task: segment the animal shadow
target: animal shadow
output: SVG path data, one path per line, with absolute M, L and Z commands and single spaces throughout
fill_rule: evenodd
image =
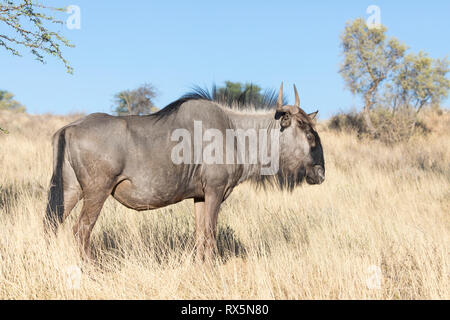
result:
M 178 254 L 182 251 L 188 253 L 195 253 L 195 234 L 192 230 L 180 231 L 176 231 L 170 228 L 156 228 L 144 225 L 140 229 L 140 241 L 146 251 L 146 254 L 152 255 L 155 260 L 161 264 L 167 262 L 169 258 L 176 255 L 183 259 L 183 254 Z M 105 229 L 101 232 L 99 240 L 94 243 L 92 249 L 96 260 L 106 257 L 124 258 L 135 249 L 133 243 L 112 230 Z M 246 257 L 246 249 L 244 245 L 233 230 L 228 226 L 223 227 L 219 226 L 217 232 L 217 256 L 223 263 L 234 257 Z
M 217 240 L 218 254 L 224 263 L 229 259 L 235 257 L 239 257 L 243 258 L 247 256 L 247 251 L 245 246 L 238 237 L 233 229 L 228 226 L 223 227 L 219 227 L 217 234 Z

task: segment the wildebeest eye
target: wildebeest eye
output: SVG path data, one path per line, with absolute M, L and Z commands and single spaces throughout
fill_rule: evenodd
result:
M 287 112 L 281 119 L 281 124 L 282 128 L 286 128 L 290 126 L 291 124 L 291 117 Z
M 310 133 L 307 133 L 306 138 L 307 136 L 308 141 L 312 143 L 313 141 L 314 143 L 314 135 Z

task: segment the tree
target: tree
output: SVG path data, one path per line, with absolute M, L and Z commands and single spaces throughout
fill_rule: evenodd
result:
M 406 46 L 394 38 L 387 39 L 386 34 L 386 29 L 383 25 L 377 28 L 369 28 L 363 19 L 357 19 L 352 22 L 348 22 L 341 37 L 341 44 L 344 60 L 340 68 L 340 73 L 343 77 L 347 86 L 353 94 L 357 94 L 361 95 L 364 101 L 364 107 L 363 111 L 366 124 L 372 135 L 376 135 L 376 130 L 372 123 L 370 116 L 370 111 L 375 103 L 383 82 L 389 79 L 395 69 L 401 61 L 406 50 Z
M 247 108 L 249 107 L 257 109 L 270 109 L 275 107 L 278 99 L 278 90 L 270 89 L 262 90 L 259 86 L 251 83 L 247 83 L 243 84 L 239 82 L 225 81 L 225 85 L 220 87 L 213 85 L 211 89 L 201 87 L 197 86 L 193 87 L 193 91 L 186 96 L 197 98 L 205 98 L 222 104 L 232 108 Z M 287 104 L 288 102 L 285 96 L 283 98 L 283 104 Z
M 142 115 L 149 114 L 158 110 L 154 105 L 153 100 L 156 96 L 156 89 L 150 84 L 145 84 L 140 87 L 134 90 L 128 90 L 122 91 L 118 93 L 114 96 L 115 100 L 114 101 L 114 112 L 118 115 Z
M 21 104 L 18 101 L 14 100 L 14 96 L 13 94 L 9 92 L 4 90 L 0 90 L 0 110 L 10 110 L 18 112 L 25 112 L 26 108 Z M 8 133 L 8 131 L 0 127 L 0 132 L 3 133 Z
M 426 53 L 420 52 L 417 54 L 410 54 L 405 56 L 404 60 L 396 70 L 394 78 L 394 83 L 398 96 L 398 103 L 404 107 L 411 107 L 415 109 L 419 112 L 425 105 L 432 103 L 439 104 L 442 100 L 448 96 L 448 92 L 450 88 L 450 80 L 445 77 L 449 71 L 449 63 L 447 59 L 432 59 Z M 397 107 L 395 102 L 394 107 Z
M 10 110 L 20 112 L 25 112 L 26 108 L 21 104 L 17 101 L 13 99 L 14 95 L 8 91 L 0 90 L 0 110 Z
M 225 81 L 225 86 L 217 88 L 213 88 L 215 100 L 222 102 L 229 105 L 236 104 L 239 106 L 244 105 L 253 105 L 256 107 L 264 105 L 265 93 L 262 93 L 262 89 L 257 85 L 251 83 L 247 83 L 243 84 L 239 82 Z
M 61 46 L 75 47 L 58 32 L 51 31 L 47 26 L 51 24 L 63 24 L 63 22 L 52 15 L 46 12 L 50 11 L 57 12 L 65 12 L 65 8 L 55 8 L 27 0 L 18 1 L 8 0 L 0 0 L 0 24 L 3 24 L 2 31 L 0 35 L 0 47 L 2 47 L 14 55 L 21 56 L 19 49 L 24 48 L 29 49 L 38 61 L 45 63 L 44 55 L 51 55 L 56 57 L 63 62 L 68 73 L 73 73 L 73 69 L 62 55 Z

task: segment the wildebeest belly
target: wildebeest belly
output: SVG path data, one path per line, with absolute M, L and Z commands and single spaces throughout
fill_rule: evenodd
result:
M 128 208 L 139 211 L 156 209 L 179 202 L 185 199 L 196 197 L 196 191 L 191 186 L 181 191 L 174 188 L 163 188 L 153 187 L 147 184 L 145 185 L 138 182 L 136 183 L 129 180 L 123 180 L 113 190 L 112 195 L 115 199 Z

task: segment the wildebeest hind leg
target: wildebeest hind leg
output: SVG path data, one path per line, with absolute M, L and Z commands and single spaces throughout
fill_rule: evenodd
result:
M 64 190 L 64 206 L 63 221 L 68 217 L 75 206 L 81 198 L 82 194 L 80 185 L 72 168 L 67 162 L 64 166 L 63 176 Z
M 97 220 L 102 208 L 104 203 L 112 190 L 107 189 L 107 191 L 103 190 L 97 190 L 89 192 L 84 191 L 83 194 L 84 194 L 83 207 L 77 223 L 74 227 L 74 232 L 75 236 L 79 242 L 80 249 L 84 255 L 88 258 L 92 258 L 89 241 L 92 230 Z
M 65 220 L 70 214 L 73 209 L 80 199 L 81 197 L 81 191 L 79 191 L 75 189 L 70 189 L 72 190 L 64 190 L 64 209 L 63 220 Z

